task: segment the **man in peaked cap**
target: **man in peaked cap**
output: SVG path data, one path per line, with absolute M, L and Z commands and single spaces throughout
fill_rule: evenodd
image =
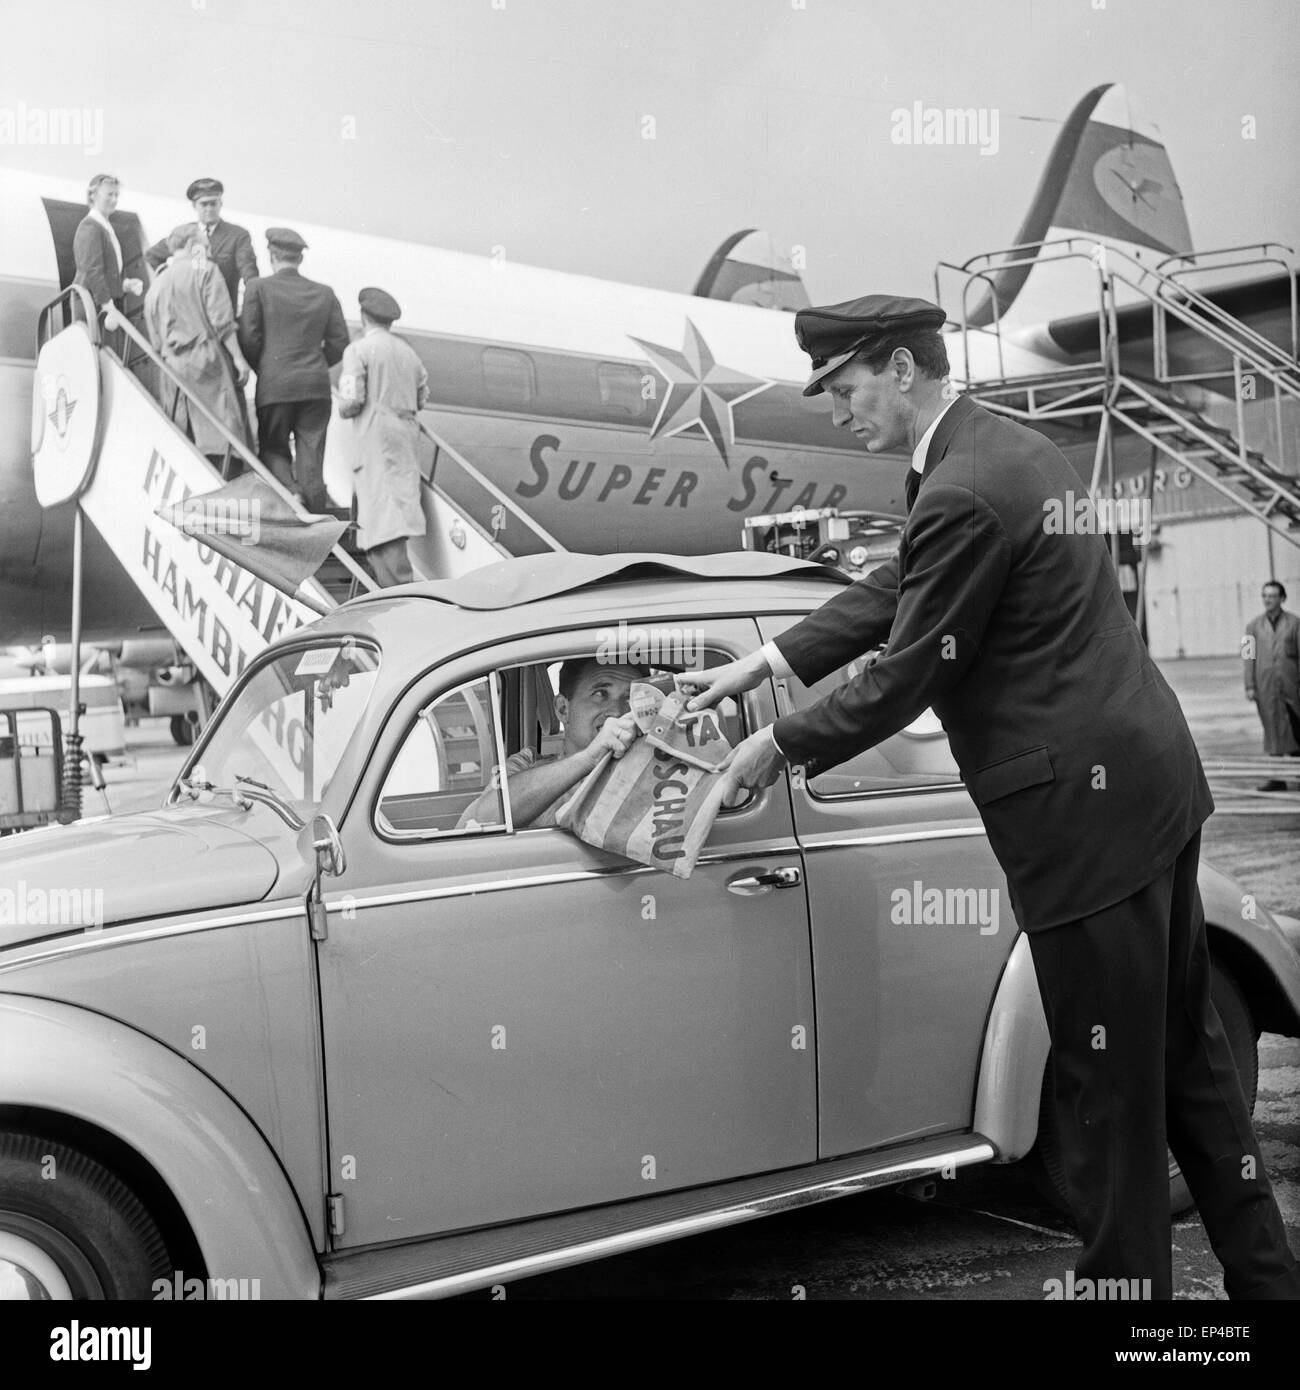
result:
M 427 371 L 412 348 L 389 330 L 402 311 L 395 298 L 380 288 L 368 287 L 358 294 L 364 334 L 344 350 L 339 385 L 339 415 L 354 422 L 353 480 L 359 542 L 379 582 L 385 586 L 410 582 L 415 578 L 407 548 L 407 539 L 425 534 L 421 496 L 419 411 L 428 403 Z
M 223 184 L 215 178 L 201 178 L 193 181 L 186 190 L 186 197 L 194 209 L 196 225 L 204 237 L 209 258 L 217 267 L 230 295 L 232 315 L 239 309 L 238 291 L 241 280 L 244 284 L 258 276 L 259 272 L 251 237 L 247 230 L 222 219 Z M 169 256 L 168 237 L 163 237 L 145 252 L 148 265 L 156 272 L 166 264 Z
M 1082 480 L 1045 437 L 948 391 L 942 310 L 924 301 L 875 295 L 796 314 L 796 336 L 813 363 L 804 394 L 830 394 L 835 425 L 851 428 L 869 454 L 910 454 L 906 519 L 896 556 L 752 655 L 700 675 L 698 705 L 710 705 L 777 675 L 811 685 L 883 642 L 880 658 L 821 700 L 784 717 L 740 743 L 725 774 L 741 787 L 771 786 L 788 762 L 815 774 L 889 738 L 933 705 L 1009 885 L 1012 909 L 1028 940 L 1051 1037 L 1055 1112 L 1068 1195 L 1082 1234 L 1079 1276 L 1148 1279 L 1154 1298 L 1172 1298 L 1167 1142 L 1183 1169 L 1234 1298 L 1300 1298 L 1300 1282 L 1222 1024 L 1210 998 L 1210 965 L 1197 877 L 1200 830 L 1214 805 L 1179 703 L 1151 659 L 1125 604 L 1104 538 L 1093 527 L 1063 531 L 1048 518 L 1071 514 Z
M 256 401 L 260 456 L 282 483 L 300 493 L 307 508 L 314 512 L 324 512 L 330 505 L 323 476 L 325 440 L 331 411 L 330 368 L 340 361 L 349 340 L 340 304 L 331 287 L 309 280 L 298 271 L 307 242 L 292 228 L 268 228 L 267 237 L 272 274 L 248 282 L 238 325 L 238 345 L 257 373 Z

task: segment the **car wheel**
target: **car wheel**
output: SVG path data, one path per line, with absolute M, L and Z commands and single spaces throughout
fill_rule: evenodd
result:
M 171 1276 L 171 1262 L 162 1234 L 138 1198 L 118 1177 L 92 1158 L 64 1144 L 28 1133 L 0 1133 L 0 1299 L 36 1301 L 152 1299 L 154 1280 Z
M 1257 1092 L 1258 1078 L 1257 1035 L 1249 1007 L 1234 979 L 1217 962 L 1211 961 L 1210 997 L 1221 1019 L 1249 1107 L 1253 1109 Z M 1039 1187 L 1051 1203 L 1067 1214 L 1070 1210 L 1066 1193 L 1059 1135 L 1052 1098 L 1052 1061 L 1049 1053 L 1041 1091 L 1035 1175 Z M 1192 1194 L 1171 1151 L 1168 1155 L 1171 1215 L 1176 1216 L 1194 1207 Z
M 174 742 L 178 745 L 184 747 L 190 746 L 194 743 L 196 726 L 186 715 L 177 714 L 170 717 L 170 732 Z

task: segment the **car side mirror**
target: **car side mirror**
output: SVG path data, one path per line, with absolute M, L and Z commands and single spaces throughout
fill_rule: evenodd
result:
M 315 853 L 318 874 L 337 877 L 345 873 L 346 859 L 338 829 L 329 815 L 322 813 L 315 816 L 312 823 L 312 842 Z

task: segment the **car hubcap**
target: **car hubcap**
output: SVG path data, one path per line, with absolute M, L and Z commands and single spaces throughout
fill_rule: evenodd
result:
M 70 1301 L 73 1297 L 71 1286 L 53 1258 L 32 1241 L 11 1231 L 0 1230 L 0 1301 Z

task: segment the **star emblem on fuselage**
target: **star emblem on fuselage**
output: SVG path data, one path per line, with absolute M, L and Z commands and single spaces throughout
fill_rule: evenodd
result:
M 669 384 L 650 432 L 650 438 L 669 437 L 693 429 L 700 431 L 714 444 L 725 467 L 729 465 L 727 449 L 735 440 L 734 409 L 739 403 L 765 391 L 775 384 L 772 380 L 753 377 L 735 369 L 719 365 L 697 327 L 687 317 L 681 351 L 630 336 Z
M 49 413 L 47 418 L 52 422 L 60 440 L 64 439 L 71 419 L 76 407 L 77 401 L 69 399 L 64 387 L 60 386 L 54 401 L 54 407 Z

